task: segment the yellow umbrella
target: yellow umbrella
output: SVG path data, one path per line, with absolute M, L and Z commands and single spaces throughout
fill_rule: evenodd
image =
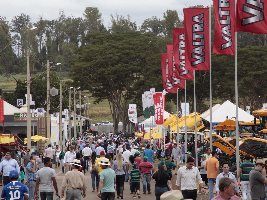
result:
M 153 139 L 162 139 L 163 138 L 162 133 L 156 132 L 155 131 L 152 135 Z
M 0 139 L 0 144 L 8 144 L 16 142 L 15 141 L 15 137 L 8 134 L 1 134 Z
M 146 140 L 150 140 L 151 138 L 150 137 L 150 133 L 145 133 L 144 138 Z
M 177 120 L 177 116 L 173 115 L 170 115 L 170 117 L 166 119 L 164 123 L 163 124 L 164 126 L 168 126 L 172 123 Z

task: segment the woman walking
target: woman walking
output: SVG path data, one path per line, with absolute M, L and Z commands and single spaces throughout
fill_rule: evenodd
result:
M 115 171 L 116 175 L 116 183 L 117 199 L 121 198 L 122 200 L 123 198 L 124 183 L 125 179 L 126 163 L 127 162 L 123 161 L 122 154 L 120 153 L 118 153 L 116 157 L 116 159 L 113 163 L 113 170 Z
M 171 177 L 167 170 L 167 168 L 164 163 L 163 164 L 159 164 L 158 168 L 158 172 L 157 170 L 153 175 L 152 178 L 155 179 L 155 192 L 156 200 L 160 200 L 160 196 L 164 193 L 170 190 L 171 190 L 171 185 L 170 181 Z

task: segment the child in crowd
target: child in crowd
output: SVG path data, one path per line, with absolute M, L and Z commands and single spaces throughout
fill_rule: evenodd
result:
M 130 181 L 134 196 L 132 197 L 135 198 L 136 198 L 136 194 L 140 200 L 141 197 L 140 194 L 140 184 L 141 174 L 139 170 L 136 165 L 137 164 L 133 164 L 133 167 L 131 171 L 130 172 Z

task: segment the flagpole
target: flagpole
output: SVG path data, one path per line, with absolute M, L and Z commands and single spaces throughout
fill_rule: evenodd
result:
M 235 91 L 236 109 L 236 119 L 235 123 L 236 127 L 235 133 L 236 131 L 236 158 L 237 174 L 237 178 L 239 178 L 240 166 L 239 141 L 239 122 L 238 124 L 239 119 L 238 106 L 239 101 L 238 84 L 238 57 L 237 59 L 238 38 L 237 39 L 238 35 L 236 30 L 235 32 Z M 235 7 L 236 8 L 237 4 L 237 1 L 235 0 Z M 237 12 L 236 9 L 235 12 Z M 237 13 L 235 14 L 237 15 Z
M 210 142 L 210 148 L 212 151 L 212 134 L 213 130 L 211 129 L 213 129 L 212 124 L 212 116 L 213 118 L 212 113 L 212 70 L 211 55 L 212 51 L 211 46 L 211 7 L 209 7 L 209 32 L 210 38 L 209 36 L 210 48 L 210 130 L 209 134 Z
M 196 167 L 198 166 L 198 162 L 197 147 L 197 126 L 196 122 L 197 124 L 196 119 L 196 77 L 195 70 L 193 71 L 194 81 L 194 124 L 195 140 L 195 159 Z
M 176 101 L 177 107 L 177 137 L 176 138 L 177 142 L 177 146 L 179 146 L 180 141 L 179 136 L 179 123 L 178 125 L 179 121 L 179 88 L 177 88 L 177 103 Z
M 185 162 L 187 162 L 187 143 L 188 139 L 186 138 L 188 138 L 187 131 L 187 118 L 186 120 L 187 114 L 186 104 L 187 100 L 187 82 L 185 79 L 185 101 L 184 108 L 185 116 L 184 114 L 185 120 L 185 144 L 184 142 L 185 146 Z

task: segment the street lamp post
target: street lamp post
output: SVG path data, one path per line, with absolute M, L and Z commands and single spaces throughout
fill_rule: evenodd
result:
M 31 115 L 30 106 L 31 102 L 30 95 L 30 80 L 31 82 L 30 73 L 30 68 L 29 59 L 30 55 L 29 55 L 30 53 L 28 48 L 27 53 L 27 103 L 26 101 L 27 107 L 27 148 L 30 149 L 31 149 Z
M 50 64 L 48 59 L 47 61 L 47 109 L 46 113 L 47 129 L 47 138 L 50 140 L 48 140 L 50 144 L 51 133 L 50 126 L 50 120 L 51 122 L 50 115 Z
M 74 138 L 77 138 L 77 134 L 76 123 L 76 88 L 75 87 L 73 88 L 74 92 L 73 90 L 74 96 L 74 101 L 73 99 L 74 107 L 73 121 L 74 123 Z
M 69 90 L 69 107 L 68 105 L 69 111 L 69 125 L 68 129 L 69 131 L 68 135 L 68 139 L 71 139 L 71 114 L 72 116 L 71 111 L 71 102 L 72 104 L 71 97 L 71 91 L 73 88 L 74 87 L 70 87 Z
M 82 92 L 83 91 L 79 90 L 79 98 L 80 110 L 79 115 L 80 113 L 80 135 L 82 135 Z

